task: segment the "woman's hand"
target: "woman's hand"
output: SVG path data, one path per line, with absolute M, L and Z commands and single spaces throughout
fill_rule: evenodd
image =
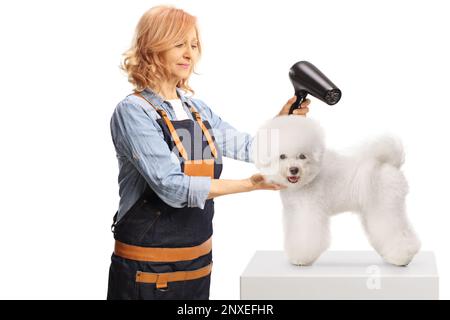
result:
M 287 187 L 282 185 L 274 183 L 270 183 L 266 181 L 263 175 L 259 174 L 254 174 L 249 178 L 247 179 L 249 183 L 250 187 L 250 190 L 279 190 L 284 189 Z
M 294 115 L 298 115 L 305 116 L 309 111 L 308 105 L 312 102 L 308 99 L 306 99 L 300 104 L 300 108 L 294 110 L 292 114 Z M 281 110 L 277 116 L 288 115 L 289 115 L 289 111 L 291 106 L 296 100 L 297 97 L 294 95 L 291 99 L 290 98 L 284 106 L 283 106 Z
M 219 179 L 211 179 L 211 184 L 209 193 L 207 199 L 209 199 L 224 195 L 232 194 L 236 193 L 247 192 L 257 190 L 280 190 L 288 187 L 277 184 L 266 182 L 264 178 L 261 174 L 255 174 L 250 177 L 251 178 L 235 180 Z

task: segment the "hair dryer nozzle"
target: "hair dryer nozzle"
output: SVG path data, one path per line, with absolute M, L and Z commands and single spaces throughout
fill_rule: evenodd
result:
M 297 97 L 297 101 L 292 105 L 289 114 L 291 114 L 294 109 L 298 108 L 301 103 L 306 97 L 308 93 L 330 105 L 336 104 L 341 99 L 341 91 L 319 70 L 312 64 L 306 61 L 301 61 L 294 64 L 291 68 L 289 74 L 290 79 L 294 87 L 295 93 Z
M 330 105 L 334 105 L 335 104 L 340 100 L 341 96 L 341 91 L 337 88 L 335 89 L 333 89 L 327 92 L 325 98 L 325 102 Z

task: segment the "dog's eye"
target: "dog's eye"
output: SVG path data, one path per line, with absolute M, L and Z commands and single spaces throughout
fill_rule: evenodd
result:
M 281 154 L 280 157 L 280 159 L 283 159 L 281 160 L 286 159 L 286 155 L 285 154 Z
M 304 160 L 302 159 L 306 159 L 306 156 L 304 154 L 300 154 L 298 157 L 298 158 Z

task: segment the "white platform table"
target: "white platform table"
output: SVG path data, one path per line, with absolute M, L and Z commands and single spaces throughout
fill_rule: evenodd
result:
M 250 299 L 322 299 L 326 300 L 335 299 L 439 299 L 439 279 L 434 253 L 429 251 L 419 252 L 408 266 L 404 267 L 394 266 L 384 262 L 380 256 L 374 251 L 327 251 L 311 266 L 296 266 L 289 263 L 287 257 L 283 251 L 257 251 L 242 274 L 240 280 L 240 297 L 245 300 Z

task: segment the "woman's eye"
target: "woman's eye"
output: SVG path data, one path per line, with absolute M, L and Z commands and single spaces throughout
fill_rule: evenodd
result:
M 184 44 L 179 44 L 175 46 L 180 48 L 183 46 L 184 46 Z M 194 45 L 190 46 L 194 49 L 195 49 L 199 46 Z
M 283 159 L 281 160 L 286 159 L 286 155 L 285 154 L 281 154 L 280 157 L 280 159 Z
M 300 160 L 301 158 L 302 160 L 307 158 L 306 157 L 304 154 L 301 154 L 298 156 Z

